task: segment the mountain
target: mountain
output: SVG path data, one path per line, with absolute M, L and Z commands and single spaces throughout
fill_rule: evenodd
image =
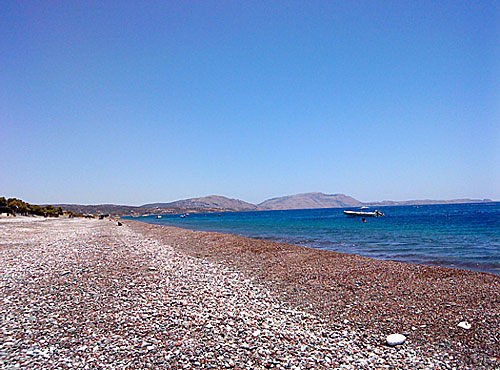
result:
M 463 199 L 441 200 L 428 200 L 430 199 L 418 200 L 396 201 L 388 200 L 364 203 L 364 205 L 369 206 L 395 206 L 418 205 L 425 205 L 448 204 L 455 204 L 478 203 L 483 203 L 494 202 L 490 199 L 474 199 L 467 198 Z
M 250 211 L 257 210 L 257 206 L 238 199 L 233 199 L 222 196 L 212 195 L 204 197 L 193 198 L 176 201 L 168 203 L 156 203 L 143 205 L 142 207 L 155 208 L 173 208 L 192 209 L 215 210 L 245 211 Z
M 61 208 L 66 211 L 71 211 L 77 214 L 91 214 L 98 215 L 102 214 L 135 216 L 145 214 L 156 214 L 165 212 L 174 212 L 177 210 L 161 210 L 154 208 L 150 207 L 132 206 L 124 205 L 106 204 L 90 205 L 68 204 L 58 204 L 57 206 Z
M 264 210 L 275 210 L 298 209 L 329 208 L 355 207 L 364 205 L 361 202 L 349 196 L 342 194 L 326 194 L 318 192 L 313 192 L 311 193 L 306 193 L 280 197 L 270 199 L 258 204 L 258 208 Z
M 61 207 L 66 211 L 70 210 L 78 214 L 103 214 L 136 216 L 147 214 L 155 214 L 197 212 L 242 211 L 276 210 L 297 209 L 334 208 L 369 206 L 392 206 L 438 204 L 476 203 L 493 202 L 489 199 L 422 200 L 393 201 L 389 200 L 372 202 L 361 202 L 349 196 L 342 194 L 326 194 L 318 192 L 314 192 L 273 198 L 256 205 L 237 199 L 233 199 L 222 196 L 213 195 L 204 197 L 186 199 L 167 203 L 153 203 L 140 206 L 134 206 L 107 204 L 93 205 L 63 204 L 56 204 L 55 207 Z

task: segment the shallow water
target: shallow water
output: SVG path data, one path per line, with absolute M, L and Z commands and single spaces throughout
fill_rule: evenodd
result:
M 215 231 L 257 238 L 284 242 L 322 249 L 361 255 L 373 258 L 402 261 L 413 263 L 454 267 L 489 272 L 500 275 L 500 202 L 496 203 L 378 207 L 387 216 L 378 218 L 366 218 L 366 223 L 361 222 L 361 218 L 344 216 L 343 209 L 327 209 L 245 212 L 227 212 L 219 214 L 191 214 L 185 218 L 181 218 L 177 215 L 164 215 L 160 220 L 152 216 L 133 218 L 136 220 L 154 224 L 176 226 L 194 230 Z

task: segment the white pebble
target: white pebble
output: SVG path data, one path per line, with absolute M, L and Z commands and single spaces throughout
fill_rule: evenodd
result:
M 471 329 L 471 324 L 466 321 L 463 321 L 458 324 L 458 327 L 460 327 L 467 330 Z
M 404 335 L 400 334 L 392 334 L 387 336 L 386 341 L 388 345 L 393 346 L 399 345 L 405 342 L 406 338 Z

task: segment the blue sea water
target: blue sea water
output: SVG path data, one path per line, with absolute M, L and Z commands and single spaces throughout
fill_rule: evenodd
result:
M 323 209 L 249 212 L 233 212 L 197 214 L 191 214 L 184 219 L 177 215 L 165 215 L 160 219 L 150 216 L 135 218 L 140 221 L 155 224 L 174 226 L 195 230 L 214 231 L 256 238 L 290 243 L 310 247 L 346 253 L 356 254 L 378 259 L 402 261 L 412 263 L 462 268 L 493 273 L 500 276 L 500 202 L 495 203 L 377 207 L 387 216 L 376 218 L 366 218 L 366 223 L 361 222 L 360 218 L 346 217 L 343 213 L 343 209 Z

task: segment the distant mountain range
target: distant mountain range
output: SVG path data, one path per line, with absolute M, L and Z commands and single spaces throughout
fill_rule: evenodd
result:
M 366 206 L 398 206 L 409 205 L 442 204 L 475 203 L 492 202 L 492 199 L 470 199 L 438 200 L 379 201 L 375 202 L 362 202 L 344 194 L 326 194 L 318 192 L 313 192 L 273 198 L 264 201 L 258 204 L 252 204 L 241 200 L 215 195 L 187 199 L 166 203 L 153 203 L 140 206 L 133 206 L 106 204 L 96 205 L 57 204 L 55 206 L 81 214 L 101 214 L 105 213 L 115 215 L 133 215 L 194 212 L 244 211 L 276 210 L 299 209 L 334 208 L 342 208 Z
M 418 200 L 398 201 L 384 200 L 386 201 L 368 202 L 362 205 L 369 206 L 396 206 L 417 205 L 422 205 L 445 204 L 453 204 L 476 203 L 483 203 L 494 202 L 490 199 L 477 199 L 463 198 L 465 199 L 441 200 Z

